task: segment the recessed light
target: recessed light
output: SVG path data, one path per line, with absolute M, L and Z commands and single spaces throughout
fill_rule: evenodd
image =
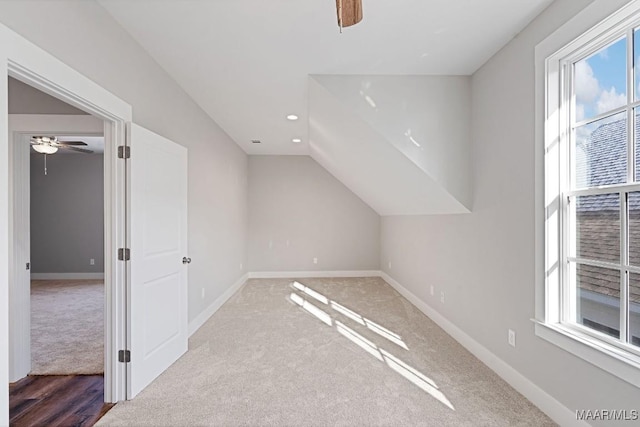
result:
M 292 141 L 294 143 L 299 143 L 303 141 L 299 138 L 293 138 Z
M 298 120 L 298 116 L 294 114 L 289 114 L 291 115 L 287 115 L 286 118 L 291 121 L 293 121 Z

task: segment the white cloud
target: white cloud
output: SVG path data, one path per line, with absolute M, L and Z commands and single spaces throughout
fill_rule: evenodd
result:
M 625 104 L 627 99 L 626 94 L 618 94 L 614 86 L 609 90 L 603 89 L 598 99 L 597 104 L 597 113 L 600 114 L 621 106 Z
M 608 48 L 606 48 L 604 49 L 598 53 L 599 57 L 604 60 L 608 60 L 609 56 L 608 55 Z
M 582 121 L 584 118 L 585 120 L 585 109 L 584 104 L 580 103 L 577 103 L 576 106 L 576 111 L 575 113 L 576 117 L 576 121 Z
M 586 59 L 575 64 L 575 83 L 577 102 L 580 103 L 590 103 L 596 100 L 600 91 L 599 81 L 594 77 L 592 67 L 587 63 Z
M 576 121 L 581 121 L 594 115 L 605 113 L 613 109 L 620 107 L 626 103 L 627 97 L 625 93 L 618 93 L 616 88 L 612 86 L 609 90 L 602 88 L 598 80 L 594 75 L 593 70 L 585 59 L 575 64 L 575 79 L 576 109 L 575 113 Z M 619 119 L 616 114 L 615 119 Z M 610 120 L 606 120 L 600 124 Z

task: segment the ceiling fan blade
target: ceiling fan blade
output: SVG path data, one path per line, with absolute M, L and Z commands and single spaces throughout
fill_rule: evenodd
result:
M 58 141 L 54 144 L 62 145 L 73 146 L 87 146 L 87 144 L 85 142 L 81 141 Z
M 46 136 L 32 136 L 30 141 L 41 144 L 44 143 L 52 143 L 57 141 L 58 140 L 54 137 Z
M 72 146 L 60 146 L 59 148 L 68 150 L 75 151 L 89 154 L 94 152 L 91 150 L 80 148 Z

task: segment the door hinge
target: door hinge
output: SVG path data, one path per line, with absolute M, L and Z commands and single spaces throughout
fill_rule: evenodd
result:
M 131 355 L 129 350 L 119 350 L 118 353 L 118 361 L 122 363 L 129 363 L 131 360 Z
M 129 261 L 130 259 L 130 249 L 128 248 L 119 248 L 118 251 L 118 260 L 123 261 Z
M 130 157 L 130 147 L 128 146 L 118 146 L 118 158 L 125 159 L 129 159 Z
M 30 264 L 28 261 L 26 264 L 26 270 L 30 270 Z

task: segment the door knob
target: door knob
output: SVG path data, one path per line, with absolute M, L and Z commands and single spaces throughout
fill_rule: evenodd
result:
M 182 262 L 183 264 L 187 264 L 191 263 L 191 258 L 185 257 L 183 257 Z

